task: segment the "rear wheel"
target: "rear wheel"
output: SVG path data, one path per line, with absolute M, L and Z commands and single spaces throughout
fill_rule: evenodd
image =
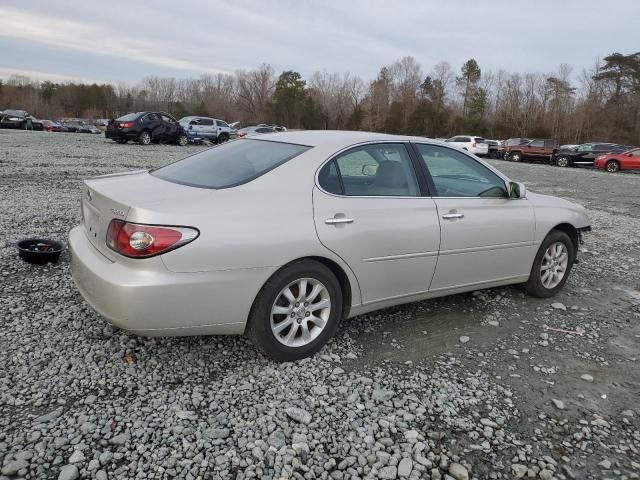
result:
M 548 298 L 554 296 L 565 284 L 575 260 L 576 253 L 574 244 L 570 238 L 564 231 L 554 230 L 550 232 L 542 243 L 533 263 L 529 279 L 524 286 L 525 292 L 532 296 L 542 298 Z
M 522 156 L 520 152 L 515 152 L 510 155 L 510 160 L 514 162 L 519 162 L 522 160 Z
M 556 165 L 559 167 L 568 167 L 570 163 L 568 158 L 566 157 L 559 157 L 556 161 Z
M 182 146 L 186 146 L 188 142 L 188 137 L 184 134 L 180 134 L 177 141 L 178 145 Z
M 139 136 L 138 143 L 142 145 L 149 145 L 151 142 L 151 136 L 149 132 L 147 131 L 143 131 Z
M 620 169 L 620 163 L 614 160 L 611 160 L 606 163 L 605 167 L 608 172 L 613 173 L 618 172 Z
M 290 264 L 274 274 L 261 289 L 252 307 L 247 326 L 247 335 L 264 354 L 276 360 L 285 361 L 294 361 L 310 356 L 320 350 L 335 333 L 342 315 L 342 294 L 339 283 L 331 271 L 320 263 L 310 260 L 302 260 Z

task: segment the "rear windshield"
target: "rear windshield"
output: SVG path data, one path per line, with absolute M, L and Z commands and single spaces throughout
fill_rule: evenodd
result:
M 140 116 L 140 113 L 130 113 L 116 119 L 116 120 L 121 121 L 132 121 L 136 119 Z
M 306 151 L 312 147 L 278 142 L 244 139 L 223 144 L 152 171 L 152 175 L 171 182 L 196 187 L 217 189 L 228 188 L 249 182 Z

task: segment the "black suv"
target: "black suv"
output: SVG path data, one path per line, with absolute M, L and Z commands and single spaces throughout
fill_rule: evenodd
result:
M 176 143 L 182 146 L 187 145 L 188 138 L 184 130 L 176 120 L 176 119 L 166 112 L 137 112 L 128 114 L 114 120 L 110 120 L 107 126 L 105 133 L 106 138 L 110 138 L 117 142 L 122 144 L 126 143 L 130 140 L 135 141 L 142 145 L 147 145 L 151 143 Z
M 624 145 L 609 143 L 586 143 L 576 146 L 571 146 L 568 148 L 561 148 L 554 151 L 552 155 L 552 163 L 560 167 L 566 167 L 580 165 L 592 166 L 595 158 L 601 155 L 611 153 L 621 153 L 630 149 L 631 147 Z

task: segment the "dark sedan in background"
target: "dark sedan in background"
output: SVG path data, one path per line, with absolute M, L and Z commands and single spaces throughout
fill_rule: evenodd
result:
M 30 115 L 27 111 L 8 109 L 0 112 L 0 128 L 11 128 L 31 130 L 43 130 L 43 122 Z
M 106 138 L 112 139 L 116 142 L 122 144 L 126 143 L 130 140 L 135 141 L 142 145 L 147 145 L 151 143 L 176 143 L 182 146 L 187 145 L 188 138 L 183 128 L 174 117 L 165 112 L 134 112 L 109 121 L 105 133 Z

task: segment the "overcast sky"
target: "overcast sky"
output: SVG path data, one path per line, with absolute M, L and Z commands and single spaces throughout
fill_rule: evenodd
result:
M 133 83 L 148 75 L 183 77 L 253 68 L 264 62 L 271 64 L 277 72 L 293 69 L 307 76 L 317 70 L 355 73 L 366 79 L 374 78 L 381 67 L 407 55 L 415 56 L 427 73 L 439 61 L 448 61 L 457 72 L 463 62 L 473 56 L 484 70 L 551 72 L 562 63 L 568 63 L 578 72 L 611 52 L 631 53 L 640 50 L 640 0 L 436 0 L 288 0 L 180 1 L 172 0 L 136 1 L 106 0 L 100 1 L 0 0 L 0 78 L 15 73 L 54 80 L 125 81 Z

